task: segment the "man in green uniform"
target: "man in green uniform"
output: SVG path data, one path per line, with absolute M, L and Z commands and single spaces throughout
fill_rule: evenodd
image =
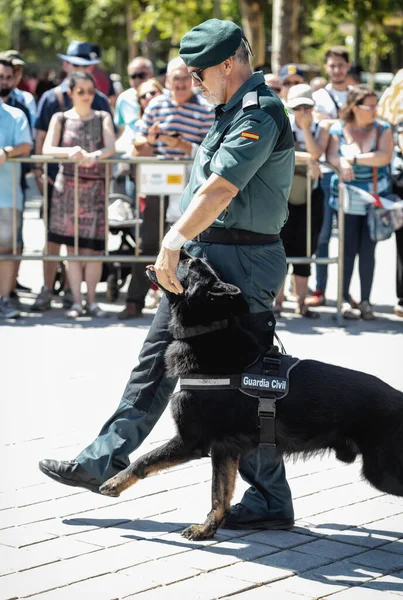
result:
M 182 197 L 183 216 L 166 235 L 154 268 L 159 281 L 167 290 L 178 294 L 184 292 L 175 274 L 181 247 L 185 247 L 192 255 L 205 257 L 219 273 L 223 280 L 239 287 L 248 301 L 250 312 L 245 318 L 247 325 L 257 336 L 263 349 L 272 342 L 274 328 L 273 303 L 286 275 L 286 259 L 279 233 L 287 218 L 287 201 L 292 182 L 294 167 L 294 144 L 288 117 L 282 103 L 265 85 L 262 73 L 252 73 L 249 62 L 250 48 L 239 27 L 232 22 L 212 19 L 192 29 L 181 41 L 180 53 L 196 85 L 210 102 L 216 104 L 216 120 L 198 151 L 188 185 Z M 176 382 L 166 376 L 163 355 L 172 338 L 168 330 L 169 308 L 165 297 L 161 303 L 139 357 L 139 363 L 133 370 L 119 407 L 102 429 L 98 437 L 73 461 L 58 461 L 47 459 L 40 462 L 40 468 L 45 474 L 62 483 L 98 491 L 99 485 L 129 464 L 129 454 L 139 447 L 163 412 Z M 233 506 L 223 525 L 228 528 L 251 528 L 285 529 L 292 527 L 294 519 L 291 495 L 285 476 L 284 466 L 275 449 L 262 447 L 240 461 L 239 473 L 250 485 L 239 504 Z

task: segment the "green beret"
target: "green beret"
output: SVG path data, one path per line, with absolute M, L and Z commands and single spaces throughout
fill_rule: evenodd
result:
M 210 19 L 195 27 L 185 34 L 181 41 L 179 53 L 186 66 L 202 68 L 206 68 L 218 65 L 234 54 L 240 45 L 243 36 L 241 28 L 231 21 L 214 19 Z

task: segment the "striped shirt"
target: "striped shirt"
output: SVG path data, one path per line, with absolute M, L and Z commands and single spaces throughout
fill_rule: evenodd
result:
M 200 145 L 214 121 L 214 109 L 203 97 L 193 94 L 189 100 L 180 106 L 168 94 L 164 94 L 157 97 L 149 103 L 137 128 L 140 133 L 147 136 L 149 127 L 157 121 L 160 122 L 162 133 L 178 132 L 183 139 L 196 145 Z M 165 143 L 157 141 L 157 147 L 155 153 L 167 159 L 184 158 L 186 155 L 181 149 L 169 148 Z

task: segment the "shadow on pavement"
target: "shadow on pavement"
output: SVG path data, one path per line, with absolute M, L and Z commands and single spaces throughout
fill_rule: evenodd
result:
M 373 589 L 392 592 L 403 592 L 403 555 L 397 552 L 383 552 L 385 560 L 381 561 L 371 553 L 403 536 L 403 532 L 386 531 L 367 527 L 354 528 L 348 525 L 329 523 L 321 525 L 327 530 L 334 530 L 334 534 L 314 535 L 310 529 L 299 526 L 290 531 L 259 531 L 231 532 L 225 529 L 225 539 L 220 529 L 215 538 L 206 542 L 192 542 L 183 538 L 163 538 L 164 534 L 179 533 L 191 523 L 164 522 L 142 519 L 122 522 L 117 519 L 96 519 L 74 518 L 62 520 L 65 524 L 73 526 L 114 527 L 122 530 L 122 538 L 161 544 L 181 548 L 185 551 L 190 548 L 202 550 L 209 553 L 232 556 L 237 561 L 282 569 L 307 580 L 347 587 L 361 585 L 367 583 Z M 254 549 L 254 557 L 248 556 L 248 546 L 259 543 L 260 549 Z M 334 547 L 336 542 L 344 548 L 339 557 L 335 554 Z M 310 550 L 310 546 L 321 542 L 321 549 Z M 224 543 L 236 541 L 236 547 L 229 547 Z M 358 536 L 354 535 L 354 531 L 362 534 L 360 545 Z M 268 579 L 267 583 L 274 581 L 270 571 Z M 384 577 L 394 573 L 393 579 Z M 369 545 L 365 543 L 365 539 L 372 541 Z M 375 537 L 379 543 L 373 542 Z M 340 535 L 343 530 L 342 541 Z

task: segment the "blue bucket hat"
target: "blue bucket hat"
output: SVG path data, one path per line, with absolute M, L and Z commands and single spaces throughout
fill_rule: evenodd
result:
M 94 45 L 88 42 L 83 42 L 72 40 L 68 46 L 66 54 L 57 54 L 58 58 L 76 66 L 86 66 L 98 64 L 101 62 L 99 55 Z

